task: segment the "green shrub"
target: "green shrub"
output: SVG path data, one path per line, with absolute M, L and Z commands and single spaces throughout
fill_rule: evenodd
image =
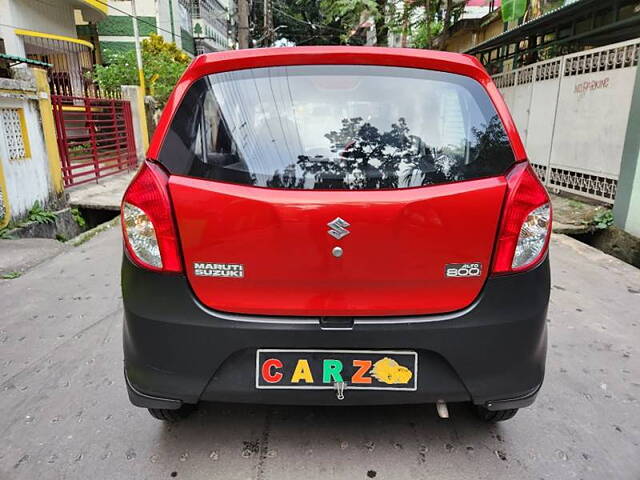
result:
M 27 215 L 27 220 L 41 224 L 47 224 L 54 223 L 57 217 L 56 213 L 43 209 L 38 200 L 32 206 Z
M 165 104 L 171 92 L 190 61 L 190 57 L 183 52 L 173 43 L 166 43 L 161 35 L 153 35 L 143 40 L 142 45 L 143 68 L 147 93 L 153 96 L 161 105 Z M 107 49 L 105 51 L 107 65 L 96 65 L 92 76 L 103 91 L 110 92 L 119 91 L 122 85 L 139 85 L 135 51 L 133 48 L 125 52 L 114 53 Z
M 602 230 L 609 228 L 614 222 L 612 211 L 609 209 L 601 211 L 593 217 L 592 225 L 597 229 Z
M 83 217 L 80 211 L 76 208 L 72 208 L 70 211 L 72 217 L 76 223 L 80 228 L 82 228 L 86 227 L 86 221 Z

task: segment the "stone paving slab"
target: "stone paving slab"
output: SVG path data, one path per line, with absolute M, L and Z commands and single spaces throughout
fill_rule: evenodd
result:
M 7 275 L 21 274 L 30 269 L 68 249 L 70 246 L 56 240 L 43 238 L 21 238 L 23 239 L 4 240 L 0 240 L 0 277 Z
M 592 231 L 592 225 L 595 218 L 598 214 L 606 211 L 607 207 L 592 204 L 561 196 L 550 194 L 553 208 L 553 232 L 572 235 L 586 233 Z
M 102 209 L 119 211 L 123 194 L 136 172 L 137 171 L 130 171 L 104 178 L 100 180 L 100 183 L 92 183 L 70 188 L 66 191 L 69 195 L 69 203 L 72 207 L 102 210 Z

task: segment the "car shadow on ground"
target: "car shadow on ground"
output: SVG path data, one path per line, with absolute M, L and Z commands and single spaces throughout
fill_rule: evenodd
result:
M 470 461 L 474 455 L 490 456 L 500 463 L 502 452 L 502 425 L 484 423 L 477 419 L 468 404 L 449 404 L 450 419 L 439 419 L 434 405 L 321 407 L 317 406 L 273 406 L 203 403 L 192 416 L 178 423 L 159 425 L 157 441 L 160 451 L 172 452 L 178 448 L 195 452 L 208 449 L 210 457 L 222 459 L 222 452 L 227 453 L 226 459 L 255 457 L 258 463 L 287 462 L 295 458 L 298 463 L 307 461 L 305 468 L 315 467 L 318 462 L 339 463 L 345 461 L 363 463 L 375 458 L 385 458 L 393 463 L 419 465 L 438 458 L 458 461 L 465 458 Z

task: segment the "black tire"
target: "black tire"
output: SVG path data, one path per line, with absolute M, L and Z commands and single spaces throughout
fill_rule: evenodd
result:
M 196 405 L 184 404 L 178 409 L 155 409 L 149 408 L 148 410 L 151 416 L 159 420 L 172 423 L 177 422 L 187 417 L 196 409 Z
M 483 421 L 493 423 L 504 421 L 508 420 L 514 417 L 518 411 L 518 409 L 509 409 L 492 411 L 482 406 L 476 405 L 474 409 L 477 417 Z

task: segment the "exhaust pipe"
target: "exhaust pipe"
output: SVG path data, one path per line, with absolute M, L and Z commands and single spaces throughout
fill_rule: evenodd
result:
M 443 400 L 439 400 L 436 402 L 436 406 L 437 412 L 440 418 L 448 419 L 449 418 L 449 414 L 446 402 Z

